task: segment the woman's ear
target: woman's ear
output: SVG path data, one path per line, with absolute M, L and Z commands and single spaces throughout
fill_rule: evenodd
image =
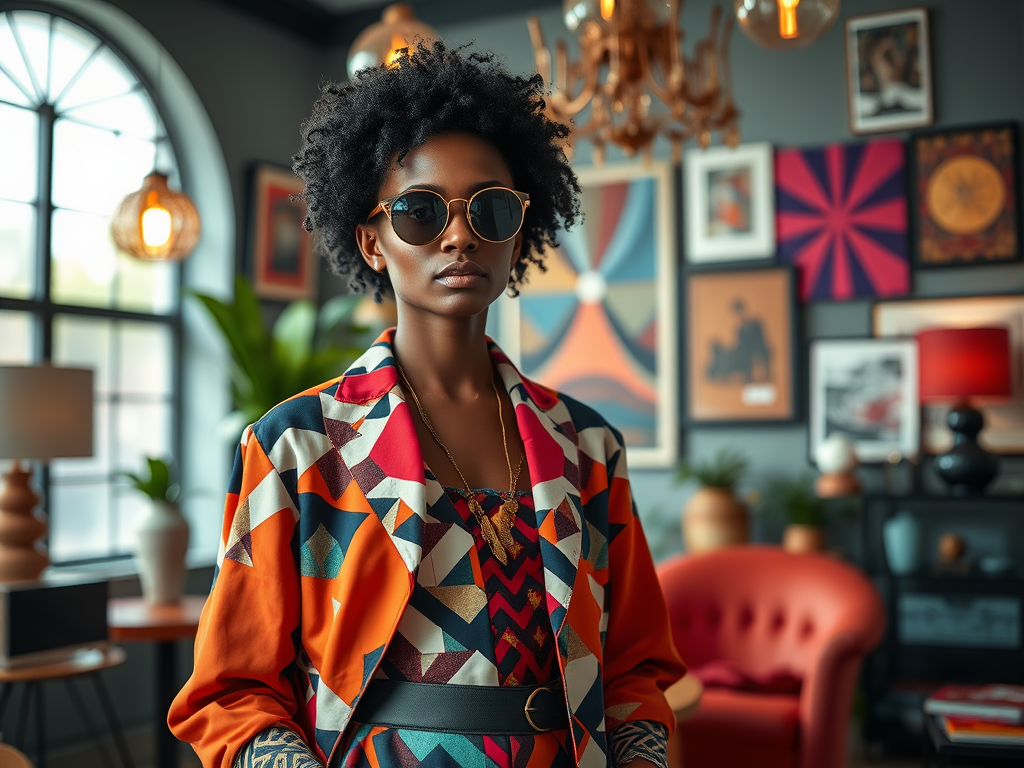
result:
M 370 226 L 359 224 L 356 227 L 356 241 L 364 260 L 374 271 L 379 272 L 386 270 L 386 259 L 380 249 L 378 237 L 376 230 Z
M 512 254 L 511 265 L 514 266 L 518 263 L 521 257 L 524 238 L 521 228 L 514 239 L 514 245 Z

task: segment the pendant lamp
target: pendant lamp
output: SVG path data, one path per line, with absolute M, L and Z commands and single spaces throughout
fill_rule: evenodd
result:
M 126 196 L 119 204 L 111 221 L 111 234 L 117 247 L 140 260 L 153 261 L 181 261 L 191 254 L 199 240 L 201 228 L 198 212 L 187 194 L 169 188 L 167 175 L 154 170 L 145 179 L 141 189 Z
M 791 50 L 808 46 L 824 35 L 838 19 L 841 0 L 734 0 L 735 15 L 743 32 L 754 41 L 768 49 Z
M 361 70 L 386 64 L 390 67 L 398 66 L 403 49 L 412 49 L 418 40 L 427 42 L 438 38 L 438 33 L 431 27 L 417 19 L 411 6 L 406 3 L 399 2 L 387 6 L 383 11 L 381 21 L 371 25 L 361 32 L 350 47 L 347 59 L 347 71 L 350 81 L 354 82 L 358 79 L 355 74 Z

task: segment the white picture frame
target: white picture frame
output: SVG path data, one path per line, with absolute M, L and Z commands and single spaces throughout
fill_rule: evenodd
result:
M 859 461 L 863 463 L 883 463 L 896 457 L 915 459 L 920 455 L 920 408 L 918 400 L 918 353 L 914 338 L 857 339 L 819 339 L 811 341 L 809 356 L 809 455 L 814 458 L 824 440 L 836 432 L 845 433 L 852 442 Z
M 845 35 L 849 128 L 855 135 L 911 129 L 932 125 L 934 117 L 928 14 L 926 8 L 910 8 L 901 10 L 851 17 L 845 22 Z
M 776 250 L 774 179 L 774 153 L 771 143 L 750 143 L 731 148 L 726 146 L 687 151 L 684 164 L 685 186 L 685 259 L 692 264 L 705 264 L 773 258 Z
M 630 468 L 672 468 L 679 460 L 679 396 L 677 268 L 673 168 L 667 161 L 655 161 L 648 165 L 626 164 L 577 169 L 584 220 L 571 230 L 557 233 L 558 247 L 545 253 L 546 272 L 532 268 L 518 298 L 501 298 L 499 328 L 502 348 L 525 376 L 564 393 L 594 408 L 623 434 Z

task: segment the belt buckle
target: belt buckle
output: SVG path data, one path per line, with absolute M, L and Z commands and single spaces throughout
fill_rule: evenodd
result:
M 538 711 L 532 705 L 534 697 L 541 691 L 545 691 L 553 694 L 556 690 L 554 687 L 538 686 L 529 695 L 524 706 L 524 714 L 528 723 L 535 731 L 543 733 L 552 730 L 540 727 L 532 720 L 531 713 Z

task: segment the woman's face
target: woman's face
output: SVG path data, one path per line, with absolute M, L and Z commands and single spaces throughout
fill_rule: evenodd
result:
M 447 225 L 441 235 L 427 245 L 410 245 L 398 237 L 385 214 L 379 213 L 371 222 L 357 226 L 357 240 L 367 263 L 377 271 L 387 270 L 399 305 L 453 317 L 472 316 L 484 311 L 507 287 L 510 271 L 522 245 L 522 231 L 507 241 L 496 243 L 481 239 L 468 224 L 465 202 L 455 202 L 450 205 Z M 493 186 L 514 187 L 512 175 L 498 151 L 488 142 L 470 134 L 446 133 L 434 136 L 407 153 L 401 165 L 394 161 L 380 192 L 379 200 L 391 198 L 411 189 L 427 189 L 437 192 L 446 200 L 470 198 L 476 191 Z

